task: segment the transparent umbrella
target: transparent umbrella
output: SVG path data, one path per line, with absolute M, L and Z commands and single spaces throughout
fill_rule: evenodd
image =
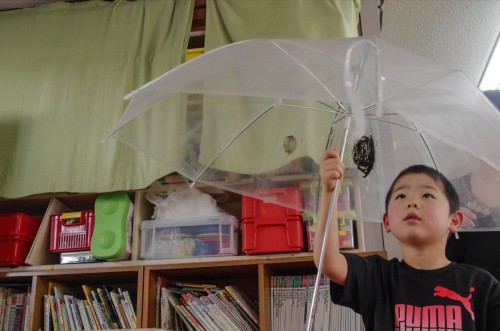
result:
M 438 169 L 451 179 L 462 177 L 478 169 L 479 164 L 486 164 L 496 171 L 500 171 L 500 151 L 491 145 L 500 140 L 500 115 L 489 101 L 463 73 L 449 69 L 378 39 L 354 38 L 311 40 L 289 40 L 264 39 L 244 41 L 216 49 L 177 67 L 129 94 L 130 103 L 110 136 L 150 156 L 194 182 L 201 182 L 227 190 L 308 212 L 316 213 L 319 188 L 319 163 L 326 148 L 335 147 L 342 151 L 346 170 L 343 185 L 349 188 L 348 203 L 339 206 L 340 214 L 359 220 L 380 222 L 384 206 L 384 198 L 392 180 L 399 171 L 412 164 L 426 164 Z M 302 192 L 302 201 L 273 200 L 265 193 L 280 187 L 296 188 Z
M 346 139 L 345 160 L 347 169 L 345 185 L 352 185 L 352 203 L 349 207 L 361 221 L 381 221 L 384 195 L 395 175 L 407 165 L 419 163 L 436 167 L 451 179 L 473 172 L 479 160 L 500 171 L 500 152 L 491 145 L 500 140 L 500 115 L 488 100 L 463 73 L 442 67 L 433 62 L 380 40 L 359 37 L 321 40 L 250 40 L 229 45 L 204 54 L 166 73 L 129 94 L 130 104 L 110 135 L 196 182 L 200 182 L 261 199 L 261 192 L 278 187 L 298 187 L 303 193 L 303 203 L 291 205 L 286 201 L 274 201 L 288 207 L 315 212 L 317 207 L 318 165 L 326 147 L 341 147 L 346 119 L 351 119 L 350 133 Z M 383 79 L 383 98 L 379 101 L 379 79 Z M 351 47 L 367 40 L 360 47 Z M 346 88 L 346 79 L 353 85 Z M 378 62 L 375 52 L 380 52 Z M 349 64 L 345 60 L 349 52 Z

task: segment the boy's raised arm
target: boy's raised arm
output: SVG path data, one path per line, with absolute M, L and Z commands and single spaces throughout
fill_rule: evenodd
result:
M 344 172 L 344 166 L 340 159 L 339 153 L 335 150 L 327 150 L 324 155 L 320 168 L 322 187 L 320 202 L 317 218 L 314 246 L 314 258 L 315 264 L 319 267 L 320 256 L 323 243 L 323 239 L 327 240 L 322 272 L 326 276 L 333 281 L 341 285 L 345 284 L 348 268 L 346 259 L 339 251 L 338 229 L 337 222 L 337 197 L 335 197 L 335 207 L 328 235 L 325 237 L 325 229 L 328 217 L 331 199 L 336 184 L 340 185 Z

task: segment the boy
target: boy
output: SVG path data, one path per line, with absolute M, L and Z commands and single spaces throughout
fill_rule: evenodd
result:
M 400 173 L 393 183 L 386 197 L 386 211 L 383 217 L 383 225 L 386 232 L 390 232 L 399 241 L 404 261 L 393 259 L 388 261 L 377 255 L 362 257 L 355 254 L 343 254 L 339 252 L 336 222 L 332 221 L 322 271 L 331 281 L 331 297 L 334 302 L 351 308 L 362 315 L 366 330 L 500 330 L 500 283 L 484 270 L 469 265 L 453 263 L 446 258 L 445 249 L 449 234 L 458 231 L 463 221 L 463 216 L 459 209 L 459 198 L 453 187 L 445 177 L 434 169 L 424 166 L 412 166 Z M 336 150 L 327 150 L 320 167 L 322 189 L 317 228 L 315 247 L 321 247 L 332 193 L 336 183 L 342 179 L 344 167 Z M 317 265 L 321 253 L 319 249 L 314 251 L 314 258 Z

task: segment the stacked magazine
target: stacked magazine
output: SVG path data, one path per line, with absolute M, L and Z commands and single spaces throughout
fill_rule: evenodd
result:
M 173 331 L 185 330 L 196 331 L 221 331 L 232 330 L 259 331 L 259 324 L 256 304 L 239 286 L 227 286 L 223 288 L 219 288 L 213 285 L 201 284 L 175 283 L 158 276 L 158 315 L 157 326 L 163 329 Z
M 27 325 L 28 312 L 28 308 L 30 297 L 30 287 L 22 289 L 16 286 L 12 287 L 0 286 L 0 331 L 20 331 L 29 330 L 29 325 Z
M 273 331 L 306 330 L 309 314 L 311 307 L 316 275 L 280 275 L 271 277 L 271 322 Z M 316 307 L 314 318 L 313 330 L 318 331 L 337 331 L 354 330 L 359 331 L 364 329 L 361 316 L 353 311 L 349 308 L 333 304 L 330 297 L 330 287 L 329 280 L 323 275 L 319 282 Z

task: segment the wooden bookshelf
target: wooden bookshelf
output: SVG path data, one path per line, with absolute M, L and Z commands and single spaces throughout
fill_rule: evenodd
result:
M 314 265 L 312 253 L 307 253 L 220 257 L 194 258 L 159 260 L 93 263 L 68 265 L 34 266 L 26 266 L 13 269 L 5 268 L 0 268 L 0 285 L 7 284 L 21 284 L 32 285 L 31 294 L 32 298 L 29 312 L 31 317 L 31 330 L 36 331 L 43 327 L 43 295 L 47 294 L 49 282 L 53 281 L 77 288 L 82 284 L 97 285 L 107 284 L 113 286 L 120 286 L 133 289 L 137 294 L 137 315 L 138 325 L 142 328 L 156 328 L 157 292 L 157 277 L 162 276 L 174 281 L 211 284 L 223 287 L 227 285 L 239 285 L 254 299 L 259 301 L 259 322 L 261 331 L 271 331 L 270 298 L 270 277 L 274 275 L 286 275 L 315 274 L 317 270 Z M 358 252 L 362 255 L 379 254 L 386 257 L 384 251 L 375 252 Z
M 260 330 L 271 331 L 270 280 L 273 275 L 295 275 L 316 273 L 312 252 L 306 252 L 289 254 L 247 255 L 216 257 L 194 257 L 178 259 L 140 260 L 140 226 L 142 221 L 150 219 L 154 208 L 145 197 L 149 191 L 161 192 L 165 187 L 151 189 L 128 192 L 134 207 L 132 256 L 130 261 L 71 264 L 58 264 L 57 255 L 48 252 L 48 228 L 39 231 L 35 250 L 36 258 L 31 259 L 39 265 L 0 268 L 0 285 L 19 284 L 31 287 L 31 299 L 29 309 L 30 330 L 36 331 L 43 329 L 44 309 L 43 297 L 48 291 L 49 282 L 57 282 L 73 287 L 77 287 L 84 283 L 98 286 L 105 284 L 115 287 L 122 286 L 133 290 L 137 295 L 137 316 L 138 328 L 147 329 L 156 329 L 156 287 L 157 277 L 162 276 L 179 282 L 198 282 L 218 285 L 222 287 L 228 285 L 240 285 L 258 304 Z M 8 200 L 0 198 L 0 213 L 22 212 L 46 219 L 48 213 L 65 212 L 56 208 L 63 205 L 71 211 L 91 210 L 98 193 L 80 194 L 62 194 L 64 193 Z M 381 224 L 358 224 L 357 229 L 358 249 L 349 251 L 361 254 L 380 254 L 384 257 Z M 215 198 L 225 210 L 236 215 L 241 212 L 241 199 L 233 193 Z M 182 183 L 167 183 L 183 187 Z

